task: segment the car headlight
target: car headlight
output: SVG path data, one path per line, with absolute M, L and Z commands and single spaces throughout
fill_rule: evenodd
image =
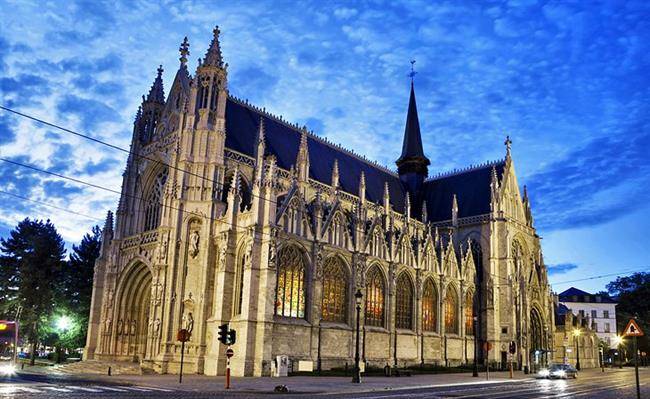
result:
M 544 369 L 540 370 L 538 374 L 543 377 L 547 377 L 551 374 L 550 373 L 548 369 Z
M 16 370 L 16 369 L 15 365 L 11 364 L 7 365 L 0 365 L 0 375 L 6 375 L 6 376 L 15 374 Z
M 566 376 L 566 372 L 563 370 L 559 370 L 555 372 L 554 371 L 553 375 L 559 377 L 564 377 Z

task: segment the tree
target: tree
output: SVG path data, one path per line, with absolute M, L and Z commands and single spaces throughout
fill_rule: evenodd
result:
M 36 344 L 39 340 L 40 329 L 44 322 L 53 313 L 56 301 L 60 293 L 60 277 L 65 254 L 64 242 L 54 226 L 50 221 L 32 220 L 26 218 L 11 231 L 8 239 L 0 239 L 0 305 L 0 315 L 5 318 L 13 318 L 18 307 L 22 308 L 20 319 L 21 331 L 31 344 L 31 364 L 34 364 Z
M 101 244 L 101 231 L 99 226 L 94 226 L 91 232 L 85 235 L 79 245 L 73 245 L 73 250 L 67 263 L 64 267 L 63 276 L 64 289 L 63 290 L 62 305 L 68 309 L 67 314 L 70 318 L 74 328 L 66 334 L 66 346 L 76 348 L 84 346 L 88 324 L 93 283 L 95 261 L 99 255 Z
M 631 318 L 635 317 L 641 328 L 646 335 L 638 340 L 638 345 L 641 350 L 646 352 L 650 351 L 650 343 L 648 339 L 650 332 L 650 273 L 646 272 L 641 272 L 625 277 L 619 277 L 614 281 L 610 282 L 607 286 L 610 295 L 618 298 L 618 304 L 616 309 L 617 315 L 617 323 L 618 331 L 622 332 Z

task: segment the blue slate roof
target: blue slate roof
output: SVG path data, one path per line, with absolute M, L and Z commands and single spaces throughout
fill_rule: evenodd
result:
M 582 290 L 578 289 L 574 287 L 571 287 L 558 295 L 560 301 L 563 302 L 595 303 L 618 303 L 608 295 L 599 295 L 591 294 Z M 599 301 L 597 298 L 598 296 L 600 299 Z
M 485 214 L 489 213 L 491 196 L 490 188 L 492 167 L 496 167 L 497 177 L 501 180 L 504 171 L 505 161 L 500 161 L 464 171 L 427 180 L 424 184 L 424 197 L 427 203 L 427 210 L 429 221 L 434 222 L 451 220 L 453 197 L 456 193 L 459 212 L 458 217 L 460 218 Z
M 340 175 L 340 188 L 344 191 L 357 196 L 361 171 L 365 172 L 366 186 L 366 199 L 379 204 L 383 203 L 384 183 L 388 182 L 391 202 L 394 209 L 400 213 L 404 211 L 405 188 L 400 181 L 398 175 L 331 144 L 311 134 L 308 134 L 308 146 L 310 161 L 310 178 L 325 184 L 330 185 L 334 159 L 338 160 Z M 301 136 L 300 130 L 234 98 L 228 98 L 226 106 L 226 147 L 254 158 L 260 118 L 264 120 L 267 154 L 276 155 L 279 167 L 288 170 L 295 164 Z M 430 222 L 450 220 L 453 194 L 457 195 L 460 218 L 485 214 L 490 212 L 490 186 L 492 165 L 496 167 L 498 178 L 502 177 L 505 163 L 503 161 L 428 180 L 423 185 L 423 196 L 427 202 L 427 211 Z

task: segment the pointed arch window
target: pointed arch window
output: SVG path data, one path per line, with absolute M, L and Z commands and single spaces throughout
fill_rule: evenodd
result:
M 145 232 L 157 228 L 160 222 L 161 214 L 163 191 L 168 175 L 168 170 L 164 168 L 156 177 L 144 202 L 144 224 L 143 226 Z
M 413 287 L 411 281 L 406 273 L 402 273 L 398 278 L 396 282 L 396 327 L 402 329 L 412 329 L 413 325 Z
M 280 316 L 302 318 L 305 316 L 305 289 L 304 285 L 305 279 L 305 271 L 304 258 L 301 251 L 296 246 L 292 245 L 282 249 L 278 255 L 278 272 L 276 294 L 275 314 Z
M 371 269 L 366 277 L 365 315 L 365 324 L 371 326 L 384 327 L 384 313 L 385 287 L 384 280 L 381 271 L 376 266 Z
M 464 311 L 465 327 L 465 335 L 474 335 L 473 327 L 474 309 L 474 296 L 472 292 L 467 292 L 465 299 Z
M 433 280 L 429 278 L 425 282 L 422 293 L 422 322 L 424 331 L 437 331 L 437 315 L 438 303 L 437 292 Z
M 458 299 L 456 291 L 453 286 L 449 286 L 446 293 L 444 305 L 445 309 L 445 333 L 452 334 L 458 334 Z
M 243 294 L 244 282 L 244 272 L 246 265 L 249 261 L 250 254 L 247 250 L 247 246 L 241 249 L 241 253 L 237 263 L 237 267 L 235 275 L 235 287 L 236 287 L 234 299 L 233 314 L 238 315 L 242 313 Z
M 333 257 L 329 257 L 325 262 L 323 269 L 323 287 L 322 316 L 323 320 L 327 321 L 345 323 L 347 314 L 347 303 L 348 281 L 348 276 L 340 259 Z

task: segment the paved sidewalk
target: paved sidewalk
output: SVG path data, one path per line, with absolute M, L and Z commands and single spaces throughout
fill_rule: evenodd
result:
M 486 381 L 485 372 L 477 378 L 468 373 L 417 375 L 409 377 L 368 377 L 362 378 L 362 384 L 353 384 L 350 377 L 308 377 L 302 376 L 277 378 L 267 377 L 233 377 L 231 381 L 231 392 L 240 392 L 271 393 L 276 385 L 286 385 L 291 393 L 308 393 L 319 394 L 371 392 L 442 386 L 517 382 L 533 377 L 519 372 L 515 372 L 514 378 L 510 379 L 507 372 L 490 372 L 490 381 Z M 137 375 L 103 376 L 92 374 L 77 374 L 68 376 L 84 379 L 109 383 L 130 384 L 142 386 L 148 386 L 196 392 L 217 392 L 224 391 L 225 378 L 221 376 L 184 375 L 182 384 L 178 384 L 178 375 Z M 40 372 L 47 373 L 47 369 Z

